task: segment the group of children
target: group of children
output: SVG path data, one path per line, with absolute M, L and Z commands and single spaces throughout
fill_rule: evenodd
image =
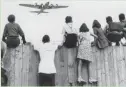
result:
M 90 30 L 85 23 L 82 24 L 79 30 L 79 34 L 76 30 L 72 25 L 72 18 L 71 16 L 67 16 L 65 19 L 65 24 L 63 27 L 63 29 L 62 34 L 64 39 L 63 40 L 61 43 L 57 43 L 60 45 L 58 46 L 56 42 L 52 42 L 50 39 L 49 35 L 44 35 L 43 39 L 42 37 L 42 42 L 38 49 L 38 50 L 40 54 L 40 61 L 38 69 L 39 77 L 39 82 L 40 86 L 54 86 L 55 84 L 55 78 L 56 70 L 54 62 L 55 53 L 56 49 L 63 47 L 65 50 L 64 56 L 65 54 L 68 60 L 68 72 L 69 84 L 72 85 L 74 84 L 74 79 L 72 75 L 74 75 L 74 68 L 75 70 L 74 64 L 77 58 L 78 62 L 78 79 L 77 79 L 79 83 L 82 82 L 86 82 L 82 77 L 82 63 L 84 62 L 88 64 L 89 68 L 89 81 L 90 83 L 95 82 L 97 82 L 98 81 L 90 76 L 92 76 L 91 73 L 90 65 L 92 61 L 92 52 L 91 45 L 90 36 L 93 36 L 94 38 L 94 43 L 99 49 L 103 49 L 108 46 L 111 45 L 111 42 L 116 42 L 116 45 L 119 46 L 119 42 L 123 36 L 124 37 L 126 38 L 126 28 L 125 30 L 126 25 L 125 16 L 124 14 L 120 14 L 119 17 L 120 22 L 118 23 L 116 23 L 112 21 L 112 17 L 108 16 L 106 19 L 107 24 L 108 23 L 104 30 L 101 28 L 101 24 L 96 20 L 93 21 L 93 25 L 92 26 L 94 33 L 92 33 L 88 30 Z M 20 44 L 19 35 L 21 36 L 24 44 L 26 43 L 25 37 L 23 32 L 19 25 L 16 23 L 15 22 L 15 17 L 14 15 L 10 15 L 8 18 L 9 23 L 5 26 L 3 37 L 3 41 L 6 42 L 8 48 L 13 48 L 17 47 Z M 63 64 L 63 61 L 61 61 L 61 64 Z M 117 26 L 118 27 L 113 27 L 113 26 Z M 78 46 L 78 50 L 76 49 Z M 114 36 L 115 38 L 115 39 L 113 38 Z M 116 29 L 119 28 L 121 29 Z

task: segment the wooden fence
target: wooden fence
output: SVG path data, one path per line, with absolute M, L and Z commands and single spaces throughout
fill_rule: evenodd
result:
M 19 46 L 15 49 L 8 49 L 7 52 L 6 56 L 3 61 L 4 65 L 4 67 L 7 71 L 8 81 L 8 85 L 11 86 L 37 86 L 38 84 L 38 74 L 37 76 L 39 62 L 40 58 L 39 57 L 39 53 L 36 51 L 35 51 L 33 46 L 29 43 L 28 44 Z M 126 84 L 126 47 L 120 46 L 119 47 L 115 46 L 113 47 L 109 47 L 103 50 L 98 50 L 98 49 L 94 47 L 92 48 L 93 52 L 93 60 L 92 65 L 91 63 L 93 73 L 93 77 L 98 80 L 98 85 L 101 86 L 125 86 Z M 63 54 L 63 52 L 65 52 L 63 48 L 56 50 L 55 61 L 55 63 L 57 71 L 55 83 L 57 85 L 66 86 L 70 83 L 68 83 L 67 68 L 67 59 Z M 83 66 L 83 77 L 85 77 L 85 80 L 88 81 L 89 77 L 88 69 L 86 68 L 87 66 L 85 63 Z M 59 58 L 64 56 L 64 67 L 61 67 L 60 65 Z M 77 79 L 77 66 L 76 68 L 77 63 L 75 63 L 76 70 L 75 71 L 75 82 Z M 76 55 L 76 52 L 75 53 Z

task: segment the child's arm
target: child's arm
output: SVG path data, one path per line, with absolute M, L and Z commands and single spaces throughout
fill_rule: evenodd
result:
M 90 33 L 90 35 L 96 38 L 98 38 L 98 36 L 92 33 Z
M 78 44 L 80 44 L 82 39 L 82 38 L 79 34 L 78 39 Z

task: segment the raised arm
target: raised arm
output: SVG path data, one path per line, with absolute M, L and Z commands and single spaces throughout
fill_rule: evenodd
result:
M 94 34 L 97 35 L 97 32 L 98 33 L 96 28 L 93 28 Z M 94 38 L 94 42 L 96 43 L 96 41 L 98 37 L 98 35 L 97 38 Z
M 18 32 L 19 34 L 22 38 L 24 45 L 26 42 L 24 33 L 19 25 L 18 26 Z
M 98 38 L 98 36 L 93 33 L 90 33 L 90 35 L 96 38 Z

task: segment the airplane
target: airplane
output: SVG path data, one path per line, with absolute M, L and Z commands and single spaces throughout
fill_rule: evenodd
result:
M 39 13 L 37 14 L 44 13 L 49 13 L 44 11 L 44 10 L 49 9 L 54 9 L 63 8 L 67 8 L 69 6 L 59 6 L 58 4 L 54 5 L 49 3 L 50 2 L 46 2 L 43 6 L 43 4 L 38 5 L 36 2 L 34 5 L 30 4 L 18 4 L 21 6 L 35 8 L 40 9 L 40 11 L 29 11 L 33 13 Z

